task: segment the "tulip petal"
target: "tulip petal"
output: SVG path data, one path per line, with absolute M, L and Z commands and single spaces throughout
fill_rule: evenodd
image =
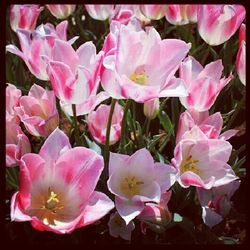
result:
M 126 200 L 117 196 L 116 195 L 115 200 L 116 208 L 121 217 L 125 220 L 126 224 L 127 226 L 131 220 L 132 221 L 137 215 L 139 215 L 143 210 L 144 206 L 143 202 L 135 202 L 128 200 Z

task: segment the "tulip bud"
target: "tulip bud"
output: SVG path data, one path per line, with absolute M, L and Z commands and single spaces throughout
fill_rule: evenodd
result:
M 243 85 L 246 85 L 246 50 L 245 33 L 245 24 L 242 24 L 240 28 L 239 37 L 239 48 L 236 59 L 236 67 L 239 78 Z
M 39 5 L 12 5 L 10 8 L 10 25 L 13 31 L 17 32 L 17 29 L 23 29 L 27 30 L 32 31 L 35 29 L 38 16 L 39 16 L 39 14 L 43 8 L 39 8 Z
M 159 98 L 156 98 L 145 102 L 144 105 L 144 114 L 147 118 L 152 120 L 153 119 L 157 116 L 159 109 Z
M 140 9 L 143 15 L 148 18 L 154 20 L 158 20 L 165 16 L 166 9 L 167 5 L 162 5 L 156 4 L 158 5 L 140 5 Z
M 62 4 L 55 5 L 49 5 L 51 4 L 47 5 L 46 6 L 52 15 L 59 19 L 65 19 L 73 13 L 76 7 L 76 5 L 60 5 Z

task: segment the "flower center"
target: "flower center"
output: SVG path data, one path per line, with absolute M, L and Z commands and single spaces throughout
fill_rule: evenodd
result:
M 198 160 L 194 160 L 191 155 L 190 156 L 185 159 L 187 160 L 185 160 L 181 163 L 180 170 L 180 174 L 182 174 L 187 171 L 190 171 L 196 173 L 198 176 L 200 172 L 200 169 L 199 171 L 198 167 L 197 163 L 199 162 Z
M 55 209 L 60 201 L 59 202 L 58 196 L 55 192 L 50 190 L 50 187 L 48 190 L 48 197 L 49 197 L 45 202 L 45 208 L 51 210 Z
M 148 80 L 148 76 L 145 73 L 145 71 L 144 66 L 139 66 L 135 71 L 130 77 L 130 80 L 134 81 L 136 83 L 141 85 L 145 85 L 146 84 Z
M 144 184 L 145 183 L 141 181 L 134 176 L 129 176 L 125 178 L 124 178 L 122 182 L 121 183 L 121 187 L 120 185 L 121 190 L 125 195 L 132 196 L 140 193 L 140 185 Z

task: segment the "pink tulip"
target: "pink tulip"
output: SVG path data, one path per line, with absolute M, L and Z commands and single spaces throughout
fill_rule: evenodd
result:
M 8 85 L 6 88 L 6 121 L 11 122 L 18 124 L 19 124 L 20 120 L 17 114 L 16 115 L 15 107 L 19 106 L 19 100 L 21 96 L 22 95 L 21 90 L 17 89 L 15 85 L 9 84 Z
M 28 31 L 19 29 L 17 33 L 21 47 L 21 51 L 14 45 L 7 45 L 6 50 L 22 58 L 26 64 L 31 73 L 41 80 L 45 80 L 45 81 L 49 80 L 48 75 L 46 70 L 47 66 L 47 62 L 41 56 L 51 57 L 51 51 L 54 44 L 55 39 L 61 39 L 66 41 L 67 27 L 68 23 L 67 21 L 63 21 L 56 26 L 56 28 L 51 24 L 48 23 L 44 25 L 42 24 L 32 33 Z M 71 45 L 78 37 L 75 37 L 68 41 Z
M 102 157 L 92 150 L 82 147 L 71 148 L 68 137 L 62 131 L 57 128 L 47 139 L 40 150 L 39 154 L 28 153 L 21 158 L 20 173 L 19 179 L 20 181 L 20 190 L 14 194 L 11 200 L 11 221 L 30 221 L 32 226 L 36 229 L 42 231 L 51 231 L 59 234 L 70 233 L 75 229 L 91 224 L 98 220 L 108 213 L 114 206 L 113 202 L 104 194 L 100 192 L 94 191 L 101 173 L 104 165 Z
M 180 78 L 184 80 L 185 85 L 188 90 L 189 95 L 185 97 L 180 97 L 180 101 L 185 108 L 189 110 L 193 109 L 196 111 L 201 112 L 209 110 L 214 103 L 221 90 L 234 78 L 232 74 L 227 78 L 221 78 L 222 73 L 223 69 L 222 60 L 217 60 L 208 64 L 203 68 L 201 64 L 196 60 L 193 57 L 189 56 L 181 63 L 180 68 Z
M 12 121 L 7 121 L 6 119 L 6 166 L 9 167 L 13 167 L 19 165 L 21 157 L 27 153 L 31 152 L 31 148 L 29 140 L 25 134 L 22 131 L 21 127 L 17 124 Z
M 95 140 L 101 144 L 105 144 L 106 140 L 106 133 L 108 120 L 111 106 L 102 104 L 98 107 L 96 111 L 91 111 L 88 116 L 87 120 L 88 122 L 88 127 L 91 134 Z M 110 133 L 110 145 L 112 145 L 116 143 L 120 138 L 121 134 L 121 125 L 123 117 L 123 108 L 118 104 L 116 104 L 112 118 Z
M 232 169 L 227 163 L 229 159 L 232 149 L 232 147 L 230 143 L 224 140 L 218 139 L 208 139 L 206 135 L 200 130 L 198 126 L 194 126 L 192 129 L 184 134 L 181 141 L 176 145 L 174 152 L 174 159 L 172 159 L 172 164 L 177 168 L 178 172 L 177 176 L 177 180 L 182 187 L 186 188 L 192 185 L 192 186 L 201 187 L 205 189 L 209 189 L 213 187 L 224 185 L 238 178 Z
M 145 202 L 153 202 L 160 203 L 161 194 L 170 188 L 176 180 L 175 177 L 176 171 L 172 166 L 161 163 L 155 163 L 150 153 L 145 148 L 137 151 L 131 156 L 115 153 L 110 153 L 108 187 L 111 193 L 115 194 L 115 200 L 116 208 L 119 214 L 125 221 L 126 225 L 138 215 L 142 212 L 145 207 Z
M 97 4 L 93 5 L 85 5 L 85 7 L 88 13 L 93 19 L 100 20 L 102 21 L 107 19 L 113 15 L 114 11 L 114 5 L 107 5 L 109 4 L 102 5 Z
M 93 110 L 101 102 L 110 96 L 104 92 L 97 93 L 100 79 L 99 75 L 100 65 L 103 56 L 103 52 L 96 53 L 96 46 L 91 42 L 87 42 L 82 45 L 75 51 L 70 44 L 64 41 L 55 39 L 55 44 L 52 50 L 52 55 L 48 62 L 48 72 L 51 83 L 56 96 L 60 99 L 60 103 L 62 107 L 69 115 L 73 115 L 72 104 L 76 104 L 76 115 L 83 115 L 88 113 Z
M 177 133 L 176 138 L 176 143 L 178 143 L 182 138 L 182 137 L 185 133 L 185 132 L 189 131 L 196 125 L 198 125 L 202 132 L 210 139 L 219 139 L 228 140 L 238 132 L 238 130 L 232 129 L 228 130 L 221 134 L 220 135 L 222 128 L 223 124 L 223 120 L 221 115 L 219 111 L 209 116 L 208 111 L 203 112 L 203 117 L 198 120 L 197 121 L 197 116 L 195 116 L 196 112 L 192 112 L 184 111 L 180 116 L 179 120 Z
M 42 136 L 46 137 L 58 126 L 59 120 L 59 116 L 56 107 L 56 102 L 55 97 L 53 91 L 46 90 L 38 85 L 34 84 L 31 88 L 27 96 L 22 96 L 20 99 L 20 106 L 15 108 L 15 109 L 21 120 L 24 123 L 25 127 L 29 133 L 35 136 Z
M 108 223 L 109 231 L 109 232 L 111 236 L 116 238 L 120 236 L 122 239 L 130 241 L 132 232 L 135 228 L 135 225 L 133 221 L 130 221 L 127 226 L 124 220 L 123 220 L 117 212 L 116 212 L 112 214 L 111 215 Z
M 213 5 L 209 5 L 205 4 L 203 5 L 199 5 L 197 14 L 198 20 L 198 30 L 200 35 L 204 41 L 210 45 L 214 46 L 219 45 L 230 39 L 234 34 L 238 28 L 239 28 L 245 17 L 245 10 L 244 6 L 240 5 L 218 5 L 220 4 Z
M 246 50 L 245 33 L 245 24 L 242 24 L 240 28 L 239 41 L 239 48 L 236 59 L 236 67 L 239 78 L 243 85 L 246 85 Z
M 174 25 L 184 25 L 190 23 L 196 23 L 197 21 L 197 11 L 198 5 L 193 4 L 187 5 L 180 5 L 170 4 L 172 5 L 167 5 L 166 13 L 165 14 L 166 20 L 170 23 Z
M 46 6 L 52 15 L 59 19 L 66 19 L 68 17 L 75 11 L 76 5 L 60 5 L 62 4 L 54 5 L 49 4 L 47 5 Z
M 12 30 L 16 32 L 18 29 L 22 29 L 30 31 L 32 31 L 35 29 L 36 25 L 37 19 L 40 13 L 43 9 L 44 8 L 39 8 L 39 5 L 11 5 L 10 8 L 10 23 Z
M 140 9 L 143 15 L 148 18 L 154 20 L 158 20 L 164 17 L 166 10 L 167 6 L 165 5 L 161 5 L 157 4 L 155 5 L 152 4 L 148 5 L 140 5 Z
M 182 80 L 173 77 L 181 62 L 183 60 L 191 46 L 180 40 L 174 39 L 169 39 L 161 40 L 159 33 L 152 27 L 148 28 L 146 32 L 131 21 L 128 25 L 118 24 L 113 26 L 109 35 L 104 46 L 107 51 L 104 51 L 105 55 L 103 63 L 103 68 L 101 72 L 101 82 L 104 89 L 115 99 L 132 99 L 138 102 L 143 103 L 151 99 L 155 98 L 171 96 L 186 96 L 187 92 L 183 84 Z
M 154 119 L 156 117 L 159 110 L 159 98 L 156 98 L 145 102 L 143 106 L 144 115 L 149 119 Z
M 231 207 L 231 198 L 240 185 L 240 180 L 236 180 L 224 185 L 219 187 L 215 187 L 209 190 L 206 190 L 201 188 L 197 188 L 197 190 L 198 198 L 201 204 L 202 208 L 202 218 L 205 224 L 209 226 L 210 227 L 212 227 L 221 222 L 227 215 L 230 211 Z
M 146 231 L 148 227 L 157 233 L 161 233 L 165 231 L 166 230 L 166 226 L 168 225 L 172 218 L 171 214 L 168 209 L 167 205 L 171 197 L 172 193 L 171 189 L 170 191 L 166 192 L 161 195 L 161 199 L 159 204 L 147 203 L 144 209 L 137 217 L 141 222 L 141 225 L 142 233 L 146 234 Z

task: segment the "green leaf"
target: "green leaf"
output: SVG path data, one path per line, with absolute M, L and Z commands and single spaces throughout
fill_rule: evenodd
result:
M 83 134 L 82 136 L 83 136 L 89 148 L 93 150 L 100 155 L 101 155 L 101 150 L 100 146 L 95 143 L 95 142 L 90 140 L 87 136 Z
M 174 126 L 169 117 L 164 111 L 162 111 L 158 113 L 158 117 L 160 121 L 160 122 L 164 129 L 167 133 L 168 134 L 174 136 Z

